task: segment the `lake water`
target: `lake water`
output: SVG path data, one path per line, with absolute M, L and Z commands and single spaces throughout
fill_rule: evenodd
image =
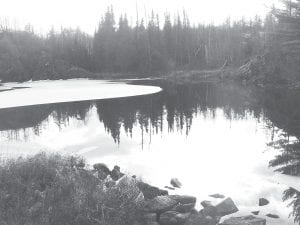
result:
M 298 177 L 276 173 L 269 163 L 282 153 L 282 149 L 278 149 L 268 145 L 271 141 L 281 140 L 286 132 L 280 127 L 281 121 L 275 117 L 270 105 L 259 104 L 258 100 L 248 101 L 249 93 L 241 88 L 228 85 L 219 85 L 207 83 L 196 85 L 176 85 L 158 81 L 137 81 L 141 83 L 159 86 L 164 90 L 160 92 L 152 87 L 142 86 L 144 91 L 149 88 L 144 94 L 149 94 L 142 96 L 52 104 L 0 109 L 0 154 L 4 157 L 12 157 L 36 153 L 40 151 L 55 151 L 67 154 L 76 154 L 84 156 L 90 164 L 101 162 L 105 163 L 111 167 L 118 165 L 129 174 L 140 176 L 146 181 L 161 188 L 169 184 L 171 178 L 176 177 L 183 183 L 183 187 L 170 193 L 194 195 L 200 200 L 213 200 L 208 195 L 218 193 L 223 194 L 233 199 L 240 210 L 236 215 L 247 215 L 254 211 L 260 211 L 260 216 L 267 219 L 267 224 L 294 224 L 294 217 L 288 217 L 294 208 L 287 206 L 292 199 L 283 202 L 284 193 L 291 187 L 297 189 L 300 185 L 300 181 Z M 134 96 L 133 89 L 137 88 L 139 96 L 144 93 L 135 85 L 131 85 L 122 89 L 124 97 L 128 91 Z M 259 197 L 267 198 L 270 202 L 269 206 L 261 207 L 257 206 Z M 279 215 L 281 219 L 275 219 L 264 217 L 269 213 Z M 295 136 L 289 136 L 289 141 L 296 137 L 295 133 L 291 132 Z M 116 87 L 110 83 L 110 89 Z

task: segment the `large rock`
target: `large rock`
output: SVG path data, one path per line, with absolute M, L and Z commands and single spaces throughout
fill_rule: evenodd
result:
M 186 213 L 191 212 L 195 210 L 195 203 L 186 204 L 182 204 L 180 202 L 177 206 L 176 204 L 172 210 L 173 211 L 175 211 L 181 213 Z
M 193 214 L 188 218 L 184 224 L 185 225 L 215 225 L 219 222 L 217 221 L 216 221 L 212 218 L 208 216 L 205 216 L 199 213 L 195 214 Z
M 280 217 L 278 215 L 274 214 L 266 214 L 266 216 L 274 219 L 279 219 Z
M 94 164 L 93 167 L 96 172 L 97 170 L 97 175 L 99 179 L 103 180 L 107 178 L 107 177 L 110 173 L 110 170 L 109 169 L 105 164 L 101 163 L 96 163 L 98 164 Z
M 169 195 L 169 199 L 170 198 L 178 202 L 178 203 L 185 204 L 191 204 L 196 203 L 196 197 L 185 195 Z
M 138 182 L 137 185 L 140 190 L 143 194 L 146 200 L 147 199 L 152 199 L 158 196 L 164 195 L 168 195 L 168 192 L 166 190 L 162 190 L 156 187 L 155 187 L 143 182 Z
M 251 213 L 254 215 L 257 215 L 261 212 L 259 211 L 252 211 Z
M 106 164 L 102 163 L 96 163 L 98 164 L 94 164 L 93 167 L 96 171 L 104 171 L 108 173 L 110 173 L 110 171 Z
M 231 198 L 228 198 L 226 199 L 217 205 L 216 206 L 217 212 L 218 210 L 218 215 L 222 217 L 228 215 L 232 214 L 239 211 L 235 204 Z
M 219 220 L 221 216 L 219 213 L 217 208 L 216 207 L 211 205 L 212 206 L 208 206 L 201 210 L 200 209 L 200 213 L 204 216 L 209 216 L 217 220 Z
M 233 217 L 228 219 L 224 221 L 221 225 L 266 225 L 266 220 L 261 218 L 255 217 L 251 215 L 247 216 L 241 217 Z
M 121 193 L 121 195 L 126 195 L 126 197 L 131 199 L 135 201 L 139 206 L 143 205 L 144 201 L 144 197 L 136 185 L 136 180 L 129 176 L 126 175 L 124 176 L 118 180 L 113 188 L 119 190 Z
M 205 201 L 207 200 L 203 201 L 202 200 L 201 204 L 204 208 L 209 206 L 213 206 L 212 205 L 211 201 Z
M 268 200 L 264 198 L 260 198 L 259 201 L 259 206 L 264 206 L 269 204 L 269 201 Z
M 172 186 L 177 188 L 181 188 L 182 184 L 177 178 L 172 178 L 170 182 Z
M 225 196 L 221 194 L 215 194 L 211 195 L 208 195 L 213 198 L 218 198 L 222 199 L 226 197 Z
M 114 166 L 114 167 L 110 174 L 111 178 L 115 181 L 119 180 L 120 178 L 124 176 L 124 173 L 121 173 L 120 168 L 119 166 Z
M 168 211 L 160 215 L 159 222 L 160 225 L 180 225 L 184 224 L 187 219 L 189 218 L 190 214 L 191 213 L 179 213 L 175 211 Z
M 172 199 L 168 196 L 158 196 L 154 198 L 143 203 L 143 210 L 147 212 L 160 213 L 166 212 L 167 211 L 171 209 L 178 203 L 176 200 Z

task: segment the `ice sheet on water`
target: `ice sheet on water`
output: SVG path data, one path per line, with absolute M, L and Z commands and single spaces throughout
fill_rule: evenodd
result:
M 75 79 L 70 80 L 46 81 L 32 81 L 21 83 L 5 83 L 1 86 L 0 93 L 0 108 L 7 108 L 24 106 L 44 104 L 67 102 L 102 99 L 125 97 L 152 94 L 161 91 L 161 88 L 152 86 L 134 85 L 127 84 L 124 82 L 114 82 L 99 80 Z

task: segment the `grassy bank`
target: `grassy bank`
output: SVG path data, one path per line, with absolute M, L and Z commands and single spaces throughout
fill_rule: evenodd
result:
M 140 192 L 138 190 L 135 179 L 131 179 L 125 177 L 112 187 L 98 177 L 95 169 L 91 169 L 85 164 L 84 160 L 78 157 L 41 153 L 32 157 L 15 159 L 3 161 L 0 166 L 0 224 L 19 225 L 35 225 L 85 225 L 102 224 L 113 225 L 126 224 L 130 225 L 141 220 L 139 216 L 141 214 L 136 201 Z

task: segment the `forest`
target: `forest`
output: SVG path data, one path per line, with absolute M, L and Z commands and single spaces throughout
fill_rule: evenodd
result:
M 106 12 L 101 18 L 94 35 L 90 35 L 80 30 L 63 28 L 59 31 L 52 29 L 46 34 L 36 34 L 32 25 L 26 25 L 24 29 L 14 29 L 5 24 L 0 25 L 0 81 L 19 81 L 49 79 L 61 79 L 81 77 L 100 78 L 105 74 L 113 78 L 114 74 L 121 74 L 125 76 L 148 77 L 164 74 L 174 71 L 205 70 L 217 69 L 229 65 L 235 68 L 242 66 L 253 57 L 261 55 L 272 69 L 267 72 L 281 74 L 294 80 L 298 78 L 299 67 L 298 62 L 300 50 L 300 27 L 300 1 L 284 1 L 286 9 L 270 9 L 270 13 L 263 19 L 258 16 L 250 20 L 244 18 L 234 21 L 229 18 L 222 24 L 218 25 L 210 24 L 191 24 L 186 11 L 174 16 L 166 13 L 162 20 L 153 10 L 150 17 L 138 19 L 134 25 L 130 24 L 126 15 L 115 18 L 113 7 L 108 7 Z

